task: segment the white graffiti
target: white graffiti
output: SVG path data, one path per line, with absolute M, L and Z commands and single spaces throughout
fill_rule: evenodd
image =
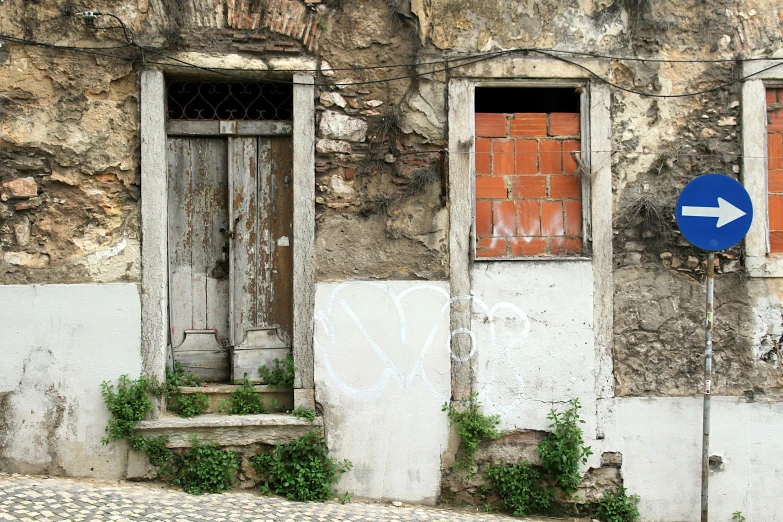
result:
M 317 308 L 314 320 L 316 324 L 315 347 L 316 353 L 331 381 L 346 395 L 356 400 L 369 401 L 378 400 L 391 381 L 407 392 L 417 382 L 422 383 L 438 400 L 447 400 L 451 391 L 434 383 L 427 372 L 450 372 L 450 368 L 434 368 L 424 362 L 432 350 L 445 350 L 454 361 L 464 362 L 474 358 L 480 350 L 478 335 L 470 328 L 459 328 L 449 332 L 451 304 L 467 301 L 471 307 L 472 323 L 481 322 L 481 332 L 489 332 L 487 349 L 502 352 L 502 357 L 489 364 L 487 377 L 482 380 L 485 384 L 479 391 L 485 404 L 490 399 L 499 364 L 510 371 L 516 382 L 504 384 L 515 388 L 514 401 L 509 404 L 492 404 L 492 408 L 500 412 L 513 408 L 524 399 L 524 380 L 522 372 L 514 361 L 513 353 L 530 334 L 530 322 L 526 314 L 513 303 L 503 302 L 490 306 L 476 296 L 463 296 L 451 297 L 444 288 L 430 284 L 414 284 L 397 293 L 386 283 L 367 281 L 341 283 L 332 290 L 325 306 Z M 416 359 L 406 372 L 398 366 L 382 346 L 393 339 L 378 339 L 382 334 L 367 327 L 359 316 L 366 311 L 366 303 L 361 302 L 361 292 L 355 292 L 357 286 L 370 286 L 364 292 L 380 290 L 389 301 L 399 323 L 399 343 L 407 353 L 415 354 Z M 337 317 L 343 322 L 345 317 L 350 319 L 351 328 L 356 330 L 382 364 L 382 374 L 372 385 L 360 387 L 350 384 L 340 377 L 340 371 L 360 371 L 356 367 L 344 368 L 346 358 L 350 359 L 349 352 L 356 344 L 356 340 L 339 331 Z M 406 314 L 405 301 L 417 293 L 424 293 L 420 300 L 433 300 L 431 315 L 409 317 L 410 311 Z M 466 356 L 452 352 L 452 339 L 463 334 L 470 338 L 470 351 Z M 499 332 L 499 316 L 513 320 L 513 332 Z M 423 327 L 426 334 L 423 339 L 412 339 L 410 334 L 411 327 Z M 436 346 L 436 339 L 445 339 L 445 346 Z M 383 316 L 384 310 L 379 309 L 374 317 Z M 335 357 L 342 358 L 343 363 L 333 363 Z M 350 289 L 349 295 L 348 299 L 340 295 Z M 410 343 L 421 343 L 412 347 Z

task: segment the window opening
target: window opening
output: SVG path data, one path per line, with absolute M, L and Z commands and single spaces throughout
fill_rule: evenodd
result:
M 768 180 L 769 247 L 770 253 L 783 253 L 783 106 L 783 88 L 767 88 L 766 92 L 767 114 Z
M 476 88 L 475 122 L 475 185 L 476 202 L 475 233 L 477 258 L 511 258 L 533 256 L 581 255 L 583 251 L 582 228 L 582 184 L 577 165 L 571 153 L 581 151 L 580 133 L 579 94 L 572 88 Z
M 168 120 L 248 120 L 252 121 L 273 120 L 291 120 L 293 116 L 293 85 L 289 83 L 267 82 L 225 82 L 203 81 L 172 81 L 167 84 L 167 103 L 166 112 Z
M 578 113 L 580 109 L 580 94 L 576 88 L 520 88 L 498 87 L 477 87 L 475 91 L 475 112 L 480 113 Z

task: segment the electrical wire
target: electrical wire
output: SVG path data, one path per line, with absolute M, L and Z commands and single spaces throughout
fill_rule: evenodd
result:
M 126 40 L 129 45 L 134 45 L 134 34 L 132 30 L 126 26 L 124 22 L 117 16 L 111 13 L 100 12 L 101 13 L 96 13 L 103 16 L 108 16 L 117 20 L 121 27 L 124 33 Z
M 612 82 L 596 73 L 589 68 L 572 60 L 554 55 L 547 51 L 532 49 L 522 49 L 524 50 L 503 51 L 467 62 L 449 66 L 440 69 L 407 75 L 375 80 L 326 83 L 313 83 L 317 86 L 332 87 L 375 84 L 406 79 L 416 78 L 460 68 L 508 54 L 524 51 L 541 54 L 564 62 L 580 68 L 598 80 L 616 89 L 644 97 L 661 98 L 679 98 L 696 96 L 717 91 L 736 84 L 774 68 L 783 65 L 783 61 L 764 68 L 758 71 L 708 89 L 698 91 L 675 94 L 663 94 L 643 92 L 628 88 Z M 179 62 L 178 67 L 194 68 L 247 81 L 255 79 L 231 74 L 218 69 L 196 65 L 170 56 L 163 55 L 164 58 Z M 297 85 L 294 81 L 278 80 L 273 80 L 278 82 Z M 164 62 L 159 65 L 166 65 Z
M 445 67 L 411 74 L 371 80 L 323 83 L 315 83 L 311 85 L 326 87 L 341 87 L 376 84 L 423 77 L 464 67 L 499 57 L 519 53 L 535 53 L 555 59 L 582 69 L 591 76 L 613 88 L 639 96 L 657 98 L 679 98 L 696 96 L 718 91 L 779 66 L 783 64 L 783 58 L 771 58 L 782 61 L 758 71 L 708 89 L 676 94 L 662 94 L 646 92 L 624 87 L 603 77 L 586 66 L 575 61 L 558 55 L 562 54 L 614 60 L 644 61 L 660 63 L 730 63 L 738 60 L 716 59 L 704 60 L 698 59 L 676 60 L 629 57 L 620 57 L 580 52 L 550 49 L 530 48 L 515 48 L 507 50 L 476 54 L 460 58 L 448 58 L 436 61 L 413 64 L 394 64 L 386 66 L 375 66 L 344 68 L 334 68 L 330 70 L 372 70 L 402 67 L 420 67 L 424 65 L 445 65 Z M 133 61 L 133 58 L 122 57 L 111 54 L 99 53 L 93 49 L 111 49 L 135 47 L 141 52 L 156 52 L 156 49 L 142 47 L 134 43 L 133 34 L 119 17 L 110 13 L 94 12 L 86 12 L 90 16 L 110 16 L 120 23 L 126 38 L 126 44 L 121 47 L 111 47 L 89 48 L 51 44 L 0 34 L 0 38 L 17 43 L 98 55 Z M 201 66 L 169 55 L 160 55 L 163 59 L 177 62 L 173 64 L 157 61 L 144 61 L 151 64 L 195 69 L 244 81 L 252 81 L 257 79 L 230 73 L 230 69 Z M 289 72 L 316 72 L 312 70 L 301 69 L 296 71 L 286 70 L 265 71 L 274 73 Z M 272 83 L 297 84 L 292 81 L 276 79 L 266 79 Z M 770 60 L 767 58 L 752 58 L 739 61 Z
M 474 60 L 463 63 L 429 71 L 381 79 L 371 80 L 327 83 L 300 84 L 292 81 L 272 79 L 264 79 L 273 83 L 280 83 L 298 85 L 312 85 L 326 87 L 347 87 L 357 85 L 365 85 L 383 83 L 407 79 L 418 78 L 433 74 L 450 71 L 450 70 L 485 61 L 517 51 L 502 51 L 492 54 L 483 56 Z M 206 71 L 244 81 L 254 81 L 258 79 L 229 73 L 224 69 L 215 68 L 197 65 L 178 58 L 166 55 L 160 55 L 163 58 L 177 62 L 177 64 L 172 64 L 157 62 L 146 62 L 161 65 L 165 65 L 178 67 L 191 68 Z M 272 70 L 259 72 L 279 73 L 284 71 Z M 288 72 L 302 72 L 302 70 L 296 70 Z
M 616 89 L 645 97 L 662 98 L 681 98 L 701 95 L 717 91 L 738 83 L 774 68 L 783 65 L 783 61 L 764 68 L 758 71 L 708 89 L 692 92 L 676 94 L 667 94 L 647 93 L 627 88 L 614 83 L 607 79 L 599 75 L 585 66 L 571 60 L 551 54 L 551 53 L 538 50 L 539 51 L 533 51 L 570 64 L 582 69 L 598 80 Z

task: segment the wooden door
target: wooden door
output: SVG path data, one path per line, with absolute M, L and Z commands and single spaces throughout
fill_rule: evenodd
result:
M 230 308 L 231 315 L 232 345 L 239 346 L 246 340 L 248 328 L 278 328 L 280 336 L 288 345 L 292 336 L 293 290 L 293 233 L 292 144 L 289 138 L 229 138 L 229 182 L 230 204 L 229 219 L 235 230 L 231 251 L 232 297 Z
M 249 330 L 274 328 L 284 342 L 291 346 L 293 305 L 292 238 L 293 233 L 292 144 L 290 137 L 253 137 L 195 137 L 169 138 L 168 162 L 169 266 L 169 300 L 172 348 L 175 360 L 192 372 L 209 381 L 227 382 L 230 374 L 229 348 L 243 344 Z

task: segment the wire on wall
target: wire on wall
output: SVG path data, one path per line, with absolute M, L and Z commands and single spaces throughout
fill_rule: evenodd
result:
M 494 51 L 458 56 L 451 56 L 438 60 L 416 63 L 379 65 L 339 68 L 331 68 L 332 71 L 368 71 L 413 67 L 433 66 L 431 70 L 370 80 L 318 83 L 314 85 L 324 87 L 342 87 L 377 84 L 424 77 L 445 73 L 482 62 L 514 54 L 537 54 L 567 63 L 583 70 L 597 80 L 615 89 L 642 97 L 661 98 L 681 98 L 703 95 L 721 90 L 768 71 L 783 64 L 783 58 L 713 59 L 671 59 L 613 56 L 594 53 L 532 47 Z M 735 63 L 747 61 L 768 60 L 777 62 L 756 72 L 734 79 L 711 88 L 675 94 L 662 94 L 642 91 L 622 86 L 600 75 L 584 64 L 561 55 L 595 59 L 660 63 Z M 161 49 L 141 46 L 135 42 L 135 35 L 117 15 L 98 11 L 83 11 L 75 14 L 91 22 L 96 29 L 122 29 L 126 42 L 123 46 L 87 47 L 60 45 L 0 34 L 0 39 L 19 44 L 107 57 L 132 62 L 142 59 L 147 64 L 198 70 L 242 81 L 252 81 L 258 79 L 234 73 L 225 68 L 201 66 L 163 53 Z M 94 20 L 103 15 L 117 20 L 120 26 L 95 27 Z M 136 52 L 129 56 L 121 56 L 109 51 L 133 48 Z M 314 69 L 269 71 L 277 73 L 306 72 L 318 72 Z M 269 78 L 266 82 L 296 84 L 292 80 Z M 153 60 L 145 58 L 146 53 L 155 54 L 159 59 Z

